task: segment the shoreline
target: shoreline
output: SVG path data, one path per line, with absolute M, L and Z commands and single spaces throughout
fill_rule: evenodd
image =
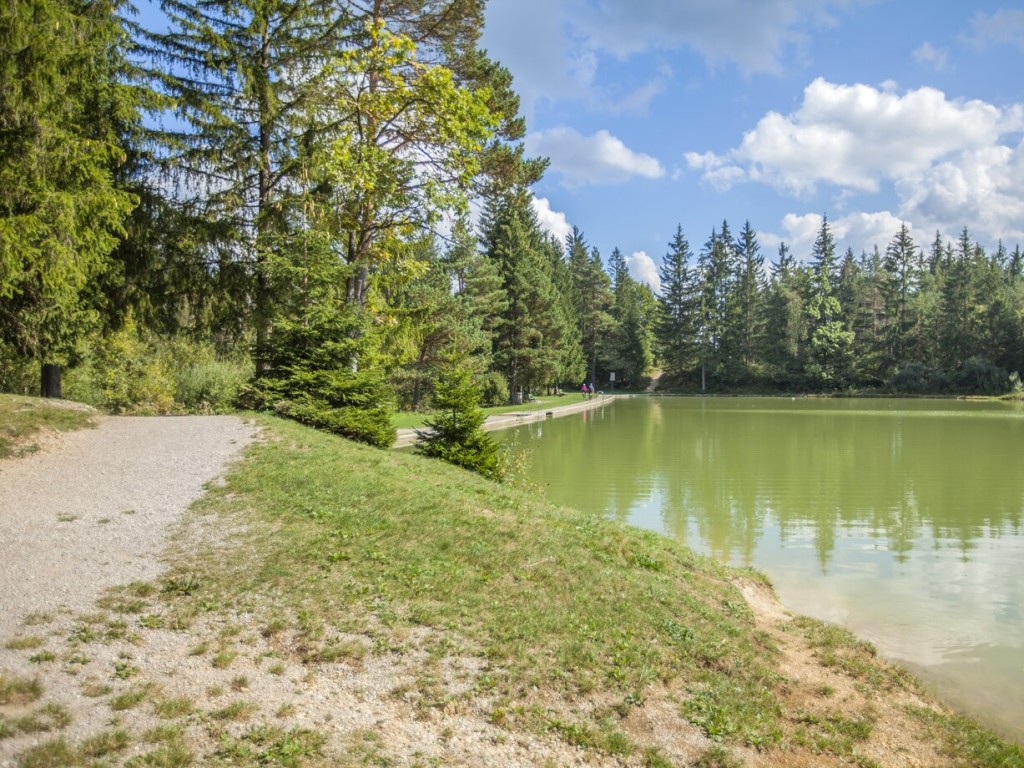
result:
M 602 407 L 623 395 L 601 394 L 587 399 L 550 407 L 544 406 L 541 400 L 541 406 L 534 410 L 525 410 L 489 416 L 484 422 L 483 429 L 489 432 L 518 426 L 551 418 L 558 418 Z M 397 429 L 397 438 L 392 448 L 405 448 L 415 444 L 417 437 L 416 428 Z

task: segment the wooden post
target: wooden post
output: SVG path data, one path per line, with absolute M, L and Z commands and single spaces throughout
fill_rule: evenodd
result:
M 61 366 L 54 364 L 43 364 L 41 374 L 41 396 L 45 398 L 53 398 L 62 399 L 61 384 Z

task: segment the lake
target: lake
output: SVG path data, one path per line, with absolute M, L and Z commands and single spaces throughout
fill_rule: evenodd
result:
M 1024 744 L 1024 406 L 1012 403 L 938 400 L 635 397 L 619 399 L 600 409 L 520 427 L 503 435 L 528 448 L 528 477 L 546 490 L 549 499 L 660 532 L 734 566 L 753 566 L 769 576 L 786 608 L 844 625 L 876 645 L 881 653 L 907 664 L 943 698 Z

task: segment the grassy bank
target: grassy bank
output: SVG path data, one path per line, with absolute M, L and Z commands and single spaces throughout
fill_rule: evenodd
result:
M 770 766 L 1024 766 L 1024 752 L 934 704 L 907 674 L 878 660 L 872 649 L 841 630 L 783 613 L 758 575 L 730 570 L 656 535 L 605 521 L 598 515 L 547 505 L 533 491 L 500 486 L 421 457 L 368 449 L 288 422 L 261 418 L 264 438 L 226 480 L 198 503 L 166 577 L 155 585 L 134 585 L 110 596 L 89 625 L 90 643 L 125 643 L 103 690 L 127 745 L 145 740 L 118 718 L 117 709 L 133 694 L 174 736 L 128 765 L 361 766 L 499 765 Z M 20 765 L 88 765 L 87 742 L 56 740 L 25 754 Z M 156 632 L 160 649 L 181 648 L 173 677 L 159 681 L 146 665 Z M 74 652 L 95 659 L 83 640 Z M 65 762 L 47 763 L 46 748 Z
M 90 426 L 94 423 L 95 411 L 69 403 L 24 396 L 0 394 L 0 459 L 33 452 L 38 449 L 36 439 L 50 432 L 65 432 Z

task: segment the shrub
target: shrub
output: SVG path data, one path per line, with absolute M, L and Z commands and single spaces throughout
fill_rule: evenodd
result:
M 484 374 L 481 378 L 481 387 L 482 391 L 481 400 L 481 404 L 485 407 L 491 407 L 505 405 L 510 401 L 510 392 L 508 383 L 504 376 L 499 372 L 491 371 Z
M 892 389 L 897 393 L 912 394 L 941 393 L 949 390 L 949 380 L 941 370 L 920 362 L 915 361 L 906 364 L 896 372 L 890 384 Z
M 986 359 L 979 356 L 975 356 L 966 360 L 956 374 L 955 381 L 958 388 L 963 392 L 975 394 L 1001 394 L 1010 390 L 1010 378 L 1007 371 L 995 365 Z

